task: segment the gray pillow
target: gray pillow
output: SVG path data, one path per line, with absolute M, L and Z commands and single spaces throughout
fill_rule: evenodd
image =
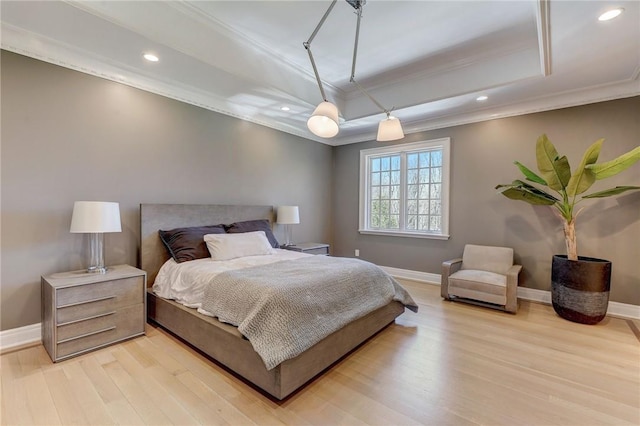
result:
M 177 228 L 170 230 L 159 230 L 159 236 L 172 258 L 178 263 L 204 258 L 210 257 L 206 244 L 204 241 L 204 235 L 209 234 L 225 234 L 225 229 L 224 225 L 220 224 L 218 225 L 194 227 Z
M 264 231 L 268 240 L 272 247 L 277 248 L 280 246 L 272 231 L 270 221 L 265 219 L 261 220 L 253 220 L 238 222 L 236 222 L 230 225 L 225 225 L 226 231 L 228 233 L 241 233 L 257 231 Z

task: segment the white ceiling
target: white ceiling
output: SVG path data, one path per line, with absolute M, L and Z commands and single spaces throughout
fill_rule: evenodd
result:
M 4 49 L 119 82 L 334 146 L 374 139 L 378 123 L 386 115 L 349 82 L 356 24 L 354 9 L 344 0 L 339 0 L 312 43 L 312 50 L 329 99 L 338 105 L 343 121 L 337 138 L 320 139 L 306 129 L 306 119 L 322 99 L 303 42 L 307 40 L 331 2 L 324 1 L 13 1 L 1 0 L 2 48 Z M 357 81 L 402 122 L 406 133 L 502 117 L 637 95 L 640 91 L 640 1 L 561 1 L 525 0 L 503 1 L 396 1 L 368 0 L 363 9 L 356 73 Z M 626 11 L 613 21 L 599 22 L 596 18 L 607 9 L 622 6 Z M 152 64 L 141 57 L 145 51 L 159 55 L 160 61 Z M 478 95 L 488 95 L 488 101 L 476 102 Z

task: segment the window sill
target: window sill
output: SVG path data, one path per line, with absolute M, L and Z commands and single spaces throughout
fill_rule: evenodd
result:
M 361 229 L 357 230 L 360 234 L 373 235 L 377 235 L 398 237 L 419 238 L 431 239 L 442 240 L 448 240 L 451 236 L 447 234 L 433 234 L 413 232 L 393 231 L 373 230 Z

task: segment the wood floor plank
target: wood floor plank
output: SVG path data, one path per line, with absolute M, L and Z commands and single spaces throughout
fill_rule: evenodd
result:
M 103 367 L 109 376 L 118 387 L 129 403 L 134 409 L 144 424 L 154 424 L 163 425 L 171 423 L 165 415 L 153 401 L 149 394 L 155 389 L 147 389 L 126 371 L 119 356 L 125 349 L 112 352 L 117 361 L 104 365 Z
M 79 406 L 80 402 L 76 398 L 73 389 L 62 368 L 49 369 L 43 372 L 49 390 L 53 399 L 61 421 L 63 424 L 74 425 L 85 425 L 89 424 L 89 420 Z
M 391 325 L 284 402 L 275 401 L 161 328 L 147 324 L 147 335 L 53 364 L 41 345 L 0 355 L 1 424 L 109 424 L 356 425 L 544 425 L 583 426 L 640 424 L 640 341 L 637 337 L 640 321 L 608 317 L 598 325 L 588 326 L 563 320 L 547 305 L 522 301 L 517 316 L 476 306 L 441 300 L 437 286 L 401 281 L 421 307 L 417 314 L 407 311 Z
M 300 393 L 293 395 L 285 404 L 287 408 L 293 410 L 311 424 L 319 426 L 331 425 L 360 426 L 366 425 L 366 423 L 354 416 L 346 410 L 344 410 L 328 401 L 317 396 L 313 389 L 314 383 L 311 383 L 301 398 Z
M 42 370 L 38 370 L 23 379 L 25 389 L 28 389 L 27 396 L 27 405 L 34 425 L 43 425 L 52 426 L 62 424 L 57 411 L 55 402 L 52 397 L 43 374 Z M 8 423 L 0 422 L 2 424 L 10 424 Z
M 170 392 L 153 379 L 146 368 L 157 365 L 156 361 L 148 363 L 148 367 L 144 367 L 138 363 L 138 359 L 134 356 L 139 354 L 138 350 L 131 351 L 132 345 L 126 345 L 126 351 L 121 351 L 114 353 L 115 358 L 117 359 L 128 374 L 135 380 L 138 385 L 144 389 L 149 398 L 155 405 L 160 412 L 164 414 L 169 423 L 180 425 L 185 424 L 193 424 L 197 423 L 196 419 L 172 396 Z M 166 422 L 163 419 L 162 423 Z
M 376 399 L 375 395 L 368 392 L 365 393 L 357 391 L 358 385 L 355 381 L 349 380 L 345 381 L 341 380 L 341 365 L 329 371 L 319 380 L 313 383 L 314 386 L 310 387 L 307 391 L 312 392 L 317 396 L 337 407 L 348 412 L 362 422 L 369 424 L 400 424 L 404 425 L 421 424 L 411 417 L 409 413 L 399 411 Z M 394 392 L 391 388 L 386 388 L 387 391 Z
M 0 370 L 3 376 L 0 389 L 2 402 L 1 407 L 0 420 L 2 424 L 29 425 L 35 423 L 28 405 L 28 394 L 29 390 L 26 385 L 19 360 L 19 351 L 1 355 Z
M 125 399 L 120 399 L 114 400 L 106 404 L 110 415 L 114 420 L 114 424 L 138 426 L 139 425 L 145 425 L 145 423 L 137 413 L 134 407 Z
M 194 375 L 191 370 L 177 375 L 178 380 L 190 389 L 210 407 L 216 410 L 223 419 L 231 425 L 236 425 L 241 424 L 246 425 L 255 423 L 240 410 L 239 410 L 224 398 L 205 384 L 202 379 Z
M 98 362 L 99 351 L 93 356 L 85 357 L 79 361 L 79 364 L 97 392 L 105 404 L 110 404 L 111 402 L 123 400 L 126 398 L 115 384 L 111 378 L 103 368 L 103 364 Z M 103 349 L 102 352 L 107 351 L 107 349 Z
M 83 369 L 78 360 L 72 360 L 61 365 L 67 379 L 70 388 L 77 403 L 76 409 L 82 411 L 87 420 L 87 424 L 96 425 L 113 424 L 113 420 L 109 414 L 106 406 L 104 402 Z

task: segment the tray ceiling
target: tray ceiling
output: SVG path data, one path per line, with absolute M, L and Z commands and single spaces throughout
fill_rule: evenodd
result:
M 331 145 L 337 145 L 374 139 L 378 122 L 386 116 L 349 82 L 356 20 L 352 6 L 340 0 L 312 43 L 313 53 L 329 99 L 338 105 L 342 120 L 340 133 L 334 139 L 321 139 L 308 132 L 305 122 L 321 98 L 303 42 L 307 40 L 331 1 L 67 1 L 1 1 L 2 48 L 115 81 Z M 629 96 L 640 95 L 640 1 L 382 1 L 370 0 L 364 5 L 357 61 L 356 76 L 360 84 L 402 121 L 406 133 Z M 600 22 L 596 19 L 606 9 L 623 6 L 626 12 L 612 21 Z M 141 58 L 148 51 L 161 58 L 154 64 Z M 484 103 L 475 100 L 481 94 L 489 97 Z

